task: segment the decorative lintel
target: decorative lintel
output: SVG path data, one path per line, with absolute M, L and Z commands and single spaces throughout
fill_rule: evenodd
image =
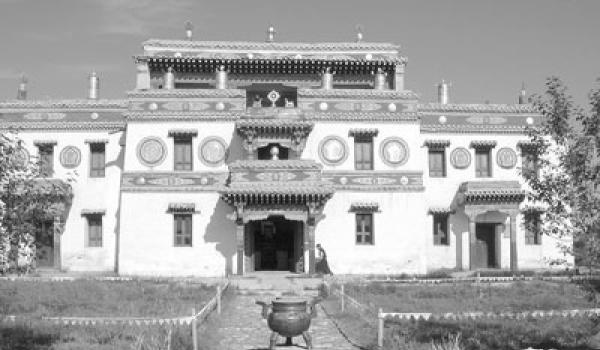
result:
M 371 213 L 380 212 L 379 203 L 375 202 L 353 202 L 350 207 L 349 212 L 367 213 Z
M 449 140 L 427 139 L 429 140 L 425 140 L 423 146 L 427 147 L 431 149 L 443 149 L 450 146 L 450 140 Z
M 471 141 L 470 146 L 471 148 L 480 149 L 490 149 L 496 147 L 497 143 L 497 141 L 493 140 L 475 140 Z
M 169 203 L 167 212 L 170 213 L 194 213 L 196 212 L 194 203 Z
M 81 216 L 100 215 L 105 215 L 106 211 L 105 209 L 83 209 L 81 212 Z
M 356 128 L 354 129 L 350 129 L 348 135 L 350 137 L 375 137 L 379 134 L 379 130 L 375 128 Z
M 197 129 L 170 129 L 168 132 L 168 137 L 181 138 L 190 138 L 195 137 L 199 134 Z
M 34 146 L 56 146 L 57 144 L 57 140 L 34 140 L 33 142 Z

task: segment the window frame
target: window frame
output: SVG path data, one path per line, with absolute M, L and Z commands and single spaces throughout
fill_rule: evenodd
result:
M 429 148 L 428 151 L 428 159 L 429 173 L 429 177 L 438 178 L 446 178 L 447 176 L 446 156 L 446 152 L 445 148 Z M 438 172 L 437 168 L 435 172 L 432 171 L 432 162 L 431 162 L 433 154 L 441 154 L 441 174 L 438 174 L 439 170 Z
M 534 151 L 521 149 L 521 169 L 523 174 L 527 172 L 528 173 L 533 173 L 535 174 L 534 178 L 539 178 L 540 172 L 539 155 Z
M 43 178 L 50 178 L 54 176 L 54 144 L 37 144 L 38 152 L 38 161 L 39 167 L 40 173 L 39 171 L 39 176 Z M 49 163 L 49 170 L 47 168 Z M 47 162 L 44 160 L 50 160 Z
M 365 136 L 356 135 L 354 138 L 354 170 L 374 170 L 374 143 L 373 136 Z M 363 152 L 362 146 L 367 144 L 370 148 L 367 152 Z M 368 158 L 366 161 L 364 158 L 364 154 L 368 154 Z M 359 159 L 359 154 L 361 155 L 360 160 Z M 359 148 L 362 151 L 358 152 Z
M 176 171 L 193 171 L 193 136 L 191 135 L 181 136 L 177 135 L 173 137 L 173 169 Z M 187 155 L 189 156 L 189 162 L 183 162 L 185 161 L 178 162 L 179 149 L 182 145 L 190 148 L 183 153 L 183 158 Z
M 374 217 L 373 212 L 355 212 L 355 245 L 363 245 L 367 246 L 371 245 L 375 246 L 374 237 Z M 359 225 L 359 217 L 370 217 L 370 231 L 358 231 Z M 370 242 L 366 241 L 365 237 L 370 237 Z M 364 223 L 361 228 L 364 229 Z M 361 237 L 361 239 L 358 238 Z
M 480 178 L 489 178 L 493 177 L 492 172 L 492 148 L 475 148 L 475 177 Z M 479 155 L 485 155 L 487 159 L 486 176 L 482 175 L 480 171 L 480 163 L 479 159 L 480 159 Z
M 89 178 L 104 178 L 106 175 L 106 144 L 102 142 L 94 142 L 89 144 L 90 150 L 90 158 L 89 165 L 90 163 Z M 102 155 L 102 166 L 96 167 L 94 164 L 95 154 L 97 157 L 98 153 Z M 95 150 L 101 148 L 101 151 Z
M 193 247 L 193 217 L 192 213 L 178 212 L 173 212 L 173 247 Z M 189 232 L 185 233 L 185 221 L 189 218 Z M 178 219 L 183 219 L 181 226 L 181 232 L 178 232 Z M 189 244 L 185 244 L 185 238 L 189 237 Z M 177 240 L 181 237 L 181 241 Z
M 532 246 L 542 246 L 542 234 L 540 226 L 541 226 L 541 214 L 537 212 L 533 212 L 524 214 L 525 240 L 525 245 Z
M 86 214 L 86 227 L 85 248 L 102 248 L 104 243 L 103 234 L 104 225 L 103 220 L 103 214 Z M 96 236 L 92 241 L 92 222 L 97 220 L 99 223 L 99 241 Z M 92 242 L 97 242 L 93 245 Z
M 449 220 L 449 214 L 434 214 L 433 217 L 433 225 L 432 229 L 433 237 L 433 242 L 434 246 L 450 246 Z M 443 235 L 444 236 L 440 235 L 440 230 L 441 226 L 440 223 L 444 225 Z M 442 223 L 438 222 L 443 219 Z

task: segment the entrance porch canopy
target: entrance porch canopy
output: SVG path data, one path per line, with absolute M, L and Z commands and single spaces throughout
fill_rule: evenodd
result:
M 457 206 L 462 207 L 469 220 L 470 260 L 470 268 L 473 268 L 473 257 L 475 253 L 476 245 L 476 219 L 478 215 L 491 211 L 497 211 L 506 214 L 510 219 L 510 266 L 513 271 L 518 269 L 517 241 L 516 236 L 516 217 L 519 212 L 519 206 L 525 197 L 525 192 L 521 189 L 521 185 L 516 181 L 472 181 L 461 184 L 456 197 L 456 202 Z

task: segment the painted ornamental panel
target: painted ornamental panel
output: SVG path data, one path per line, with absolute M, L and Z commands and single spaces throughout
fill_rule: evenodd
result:
M 146 137 L 139 142 L 137 149 L 137 156 L 141 163 L 149 167 L 153 167 L 159 165 L 163 162 L 166 157 L 167 153 L 167 149 L 165 144 L 160 138 L 156 137 Z
M 470 153 L 468 149 L 462 147 L 458 147 L 453 150 L 450 155 L 450 161 L 453 166 L 457 169 L 464 169 L 470 166 L 471 161 L 471 157 Z

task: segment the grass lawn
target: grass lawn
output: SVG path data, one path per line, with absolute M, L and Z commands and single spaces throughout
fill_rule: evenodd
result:
M 191 315 L 191 311 L 194 306 L 198 310 L 213 296 L 216 291 L 215 287 L 198 284 L 180 283 L 174 282 L 118 281 L 76 280 L 74 281 L 49 282 L 15 281 L 0 281 L 0 314 L 37 317 L 44 316 L 88 316 L 92 317 L 109 316 L 122 317 L 126 316 L 135 317 L 171 317 Z
M 192 348 L 191 329 L 189 325 L 176 326 L 164 325 L 139 326 L 133 325 L 123 325 L 71 326 L 50 324 L 40 321 L 41 316 L 136 317 L 147 317 L 166 318 L 191 316 L 193 306 L 198 312 L 214 295 L 217 288 L 206 285 L 172 282 L 76 280 L 59 282 L 0 281 L 0 319 L 5 315 L 25 316 L 27 320 L 18 319 L 16 323 L 11 321 L 0 322 L 0 350 L 28 349 L 51 349 L 55 350 L 88 349 L 103 350 L 126 349 L 138 350 L 145 349 L 166 349 L 169 341 L 172 349 L 183 350 Z

